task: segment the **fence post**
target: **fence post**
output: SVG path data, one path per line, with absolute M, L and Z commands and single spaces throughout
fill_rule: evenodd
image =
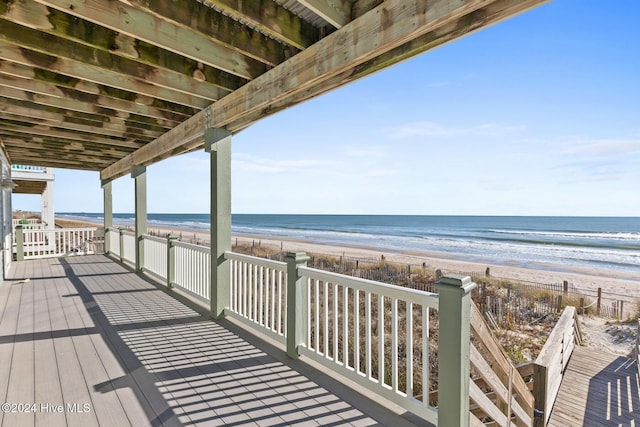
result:
M 178 240 L 178 236 L 169 234 L 167 237 L 167 287 L 172 288 L 175 281 L 175 247 L 174 243 Z
M 445 426 L 468 426 L 470 421 L 469 414 L 470 343 L 470 293 L 476 286 L 468 276 L 453 274 L 444 276 L 435 284 L 439 294 L 439 335 L 440 339 L 438 355 L 439 389 L 438 402 L 439 400 L 438 424 Z
M 19 261 L 24 261 L 24 235 L 23 226 L 21 225 L 16 225 L 15 229 L 16 233 L 16 260 Z
M 566 281 L 563 281 L 563 294 L 565 297 L 568 293 L 568 281 L 564 280 Z
M 597 306 L 596 311 L 598 316 L 600 316 L 601 312 L 601 302 L 602 290 L 599 286 L 598 291 L 597 302 Z
M 307 327 L 307 287 L 303 285 L 301 276 L 297 273 L 300 266 L 306 266 L 307 262 L 310 258 L 303 252 L 288 252 L 285 257 L 285 261 L 287 264 L 287 294 L 286 299 L 287 321 L 286 329 L 287 355 L 291 358 L 296 359 L 299 357 L 298 346 L 305 342 L 305 334 Z

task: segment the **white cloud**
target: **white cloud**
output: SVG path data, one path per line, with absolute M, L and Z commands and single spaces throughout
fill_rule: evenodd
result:
M 345 166 L 343 163 L 335 161 L 328 161 L 313 159 L 302 159 L 288 160 L 264 158 L 258 157 L 243 153 L 234 153 L 232 159 L 232 167 L 234 171 L 263 173 L 272 174 L 284 174 L 292 173 L 297 174 L 304 173 L 327 174 L 336 174 Z
M 506 134 L 510 134 L 524 130 L 525 126 L 509 126 L 492 123 L 488 123 L 468 128 L 453 128 L 447 127 L 439 123 L 428 121 L 422 121 L 405 124 L 401 126 L 390 128 L 390 136 L 397 139 L 418 136 L 443 137 L 470 136 L 501 136 Z

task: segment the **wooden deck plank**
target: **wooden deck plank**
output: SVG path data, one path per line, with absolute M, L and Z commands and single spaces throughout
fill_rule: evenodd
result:
M 2 297 L 7 300 L 0 323 L 0 336 L 3 340 L 0 344 L 0 401 L 10 403 L 7 398 L 8 396 L 8 388 L 14 351 L 14 344 L 22 294 L 22 286 L 13 284 L 9 282 L 2 284 Z M 0 410 L 0 424 L 4 425 L 5 421 L 5 412 Z
M 20 308 L 17 319 L 16 334 L 17 339 L 14 344 L 6 398 L 6 402 L 22 405 L 35 403 L 34 342 L 33 338 L 34 318 L 33 293 L 33 282 L 18 285 L 22 289 L 20 301 Z M 5 413 L 3 424 L 19 427 L 35 425 L 35 408 L 28 409 Z
M 59 412 L 60 406 L 64 407 L 64 401 L 61 386 L 53 337 L 50 316 L 49 302 L 51 298 L 57 297 L 55 290 L 45 286 L 34 286 L 34 299 L 37 309 L 35 313 L 35 331 L 36 337 L 34 345 L 35 357 L 35 403 L 41 406 L 40 410 L 36 413 L 36 425 L 57 426 L 67 426 L 65 410 Z
M 547 426 L 556 427 L 565 427 L 569 425 L 592 426 L 604 427 L 635 424 L 640 426 L 640 393 L 637 376 L 636 365 L 624 357 L 583 347 L 576 347 L 571 357 Z

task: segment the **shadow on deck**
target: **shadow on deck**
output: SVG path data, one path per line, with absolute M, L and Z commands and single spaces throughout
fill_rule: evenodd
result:
M 174 298 L 142 277 L 104 256 L 85 256 L 14 263 L 11 279 L 0 287 L 0 401 L 12 403 L 0 413 L 0 424 L 6 426 L 31 425 L 107 425 L 112 426 L 239 425 L 392 425 L 396 427 L 414 425 L 412 415 L 400 416 L 305 364 L 287 359 L 283 352 L 226 321 L 214 322 L 199 307 Z
M 637 366 L 635 360 L 613 354 L 602 352 L 586 347 L 575 347 L 565 373 L 548 425 L 561 427 L 574 426 L 594 427 L 619 426 L 640 426 L 640 386 L 638 379 Z

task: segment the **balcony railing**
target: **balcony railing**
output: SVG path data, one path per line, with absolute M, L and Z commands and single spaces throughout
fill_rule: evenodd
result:
M 26 259 L 31 259 L 51 257 L 95 254 L 102 251 L 102 240 L 97 238 L 97 228 L 42 229 L 24 228 L 20 225 L 16 227 L 14 235 L 14 252 L 18 261 Z

